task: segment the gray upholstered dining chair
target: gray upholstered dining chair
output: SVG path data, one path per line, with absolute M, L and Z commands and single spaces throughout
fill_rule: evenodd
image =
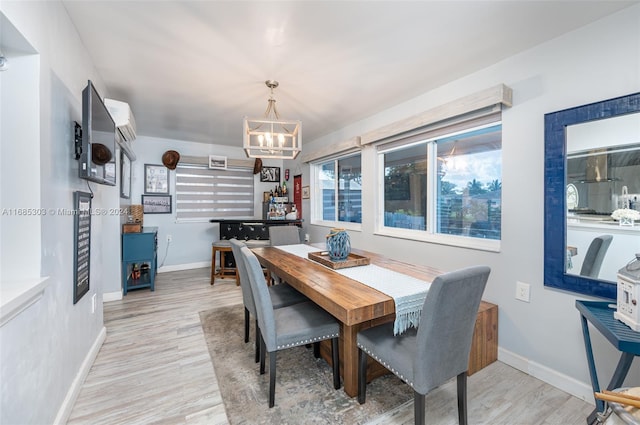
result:
M 276 226 L 270 226 L 269 229 L 270 245 L 273 246 L 300 244 L 301 240 L 299 230 L 297 226 L 283 225 Z M 278 284 L 281 280 L 280 276 L 274 275 L 272 277 L 274 283 Z
M 606 253 L 612 241 L 613 235 L 602 235 L 593 239 L 588 248 L 581 268 L 580 275 L 596 279 L 598 276 Z
M 414 412 L 415 424 L 425 424 L 425 395 L 455 376 L 457 380 L 458 414 L 460 425 L 467 425 L 467 395 L 466 382 L 470 351 L 478 308 L 491 268 L 484 266 L 476 266 L 440 275 L 434 280 L 427 294 L 423 307 L 418 329 L 411 329 L 398 336 L 394 336 L 393 323 L 388 323 L 361 331 L 357 334 L 357 345 L 359 349 L 358 384 L 358 400 L 362 405 L 366 399 L 366 372 L 368 355 L 373 358 L 413 388 L 414 392 Z
M 269 230 L 270 246 L 288 245 L 295 244 L 300 244 L 301 240 L 299 230 L 297 226 L 281 225 L 276 226 L 270 226 Z
M 269 408 L 273 407 L 275 398 L 276 360 L 277 351 L 318 342 L 324 340 L 331 339 L 334 388 L 340 389 L 340 374 L 338 341 L 339 337 L 339 325 L 336 319 L 313 302 L 299 303 L 278 309 L 274 309 L 260 265 L 256 257 L 247 247 L 242 247 L 241 252 L 249 278 L 256 307 L 261 339 L 260 344 L 260 374 L 265 372 L 265 354 L 269 353 Z
M 244 309 L 244 341 L 246 344 L 249 340 L 250 315 L 254 317 L 256 325 L 255 328 L 255 361 L 259 362 L 259 331 L 255 304 L 251 289 L 249 278 L 243 258 L 241 254 L 241 248 L 246 246 L 246 244 L 235 239 L 231 239 L 230 242 L 239 276 L 243 299 Z M 307 297 L 289 285 L 268 286 L 268 291 L 274 308 L 278 308 L 288 306 L 301 302 L 310 301 Z

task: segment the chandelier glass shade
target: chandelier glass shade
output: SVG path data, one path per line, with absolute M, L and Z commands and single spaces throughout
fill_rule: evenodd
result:
M 264 82 L 271 91 L 271 93 L 266 110 L 263 118 L 251 118 L 245 117 L 243 121 L 243 147 L 248 158 L 256 158 L 295 159 L 301 151 L 301 121 L 297 120 L 286 120 L 280 119 L 275 103 L 276 101 L 273 96 L 273 89 L 278 86 L 278 81 L 268 80 Z

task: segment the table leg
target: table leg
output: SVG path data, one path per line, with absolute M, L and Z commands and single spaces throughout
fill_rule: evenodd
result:
M 587 320 L 582 314 L 581 316 L 581 320 L 583 336 L 587 358 L 589 371 L 594 397 L 596 407 L 587 418 L 586 421 L 588 425 L 592 425 L 598 423 L 598 413 L 604 411 L 604 401 L 595 398 L 595 393 L 600 391 L 600 388 L 595 367 L 595 363 Z
M 595 364 L 590 336 L 587 319 L 581 314 L 581 320 L 583 336 L 587 358 L 590 377 L 594 393 L 600 391 L 600 388 L 597 375 L 596 373 Z M 598 410 L 602 410 L 603 405 L 603 401 L 595 399 Z
M 358 329 L 358 325 L 350 326 L 343 324 L 341 326 L 343 344 L 341 348 L 340 356 L 343 364 L 343 385 L 345 393 L 351 397 L 357 396 L 358 384 L 358 350 L 356 340 Z
M 590 336 L 587 319 L 581 315 L 582 327 L 584 341 L 592 387 L 594 394 L 600 392 L 600 388 L 595 367 L 595 363 Z M 613 390 L 621 386 L 629 370 L 635 356 L 631 353 L 623 352 L 620 358 L 615 371 L 607 387 L 607 390 Z M 605 408 L 603 400 L 595 399 L 596 407 L 593 411 L 587 418 L 587 424 L 592 425 L 598 423 L 598 413 L 604 413 Z
M 621 387 L 628 372 L 635 356 L 634 354 L 624 352 L 621 356 L 610 382 L 607 387 L 607 390 L 613 390 Z M 605 408 L 603 400 L 596 399 L 596 407 L 588 417 L 587 422 L 588 425 L 592 425 L 601 423 L 598 419 L 598 413 L 604 413 Z M 598 388 L 597 392 L 601 391 Z
M 615 371 L 607 388 L 607 390 L 613 390 L 621 387 L 628 372 L 635 356 L 633 353 L 623 352 L 621 356 Z

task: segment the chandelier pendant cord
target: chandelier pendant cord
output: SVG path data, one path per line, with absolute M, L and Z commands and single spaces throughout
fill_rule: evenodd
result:
M 273 91 L 275 87 L 273 86 L 269 86 L 271 91 L 270 93 L 270 97 L 268 100 L 268 104 L 263 117 L 267 119 L 271 118 L 271 112 L 277 121 L 280 117 L 276 107 L 276 101 Z M 262 123 L 255 127 L 250 130 L 255 131 L 260 129 L 262 127 Z M 283 128 L 287 134 L 291 134 L 291 130 L 284 126 Z

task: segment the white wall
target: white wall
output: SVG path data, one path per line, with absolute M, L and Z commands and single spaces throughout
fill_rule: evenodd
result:
M 2 143 L 0 148 L 2 175 L 0 193 L 0 204 L 5 212 L 0 217 L 0 280 L 6 281 L 40 277 L 40 215 L 29 216 L 12 214 L 4 209 L 11 211 L 28 206 L 37 207 L 40 201 L 40 188 L 39 157 L 33 158 L 33 152 L 39 150 L 39 126 L 37 122 L 33 125 L 32 117 L 38 114 L 39 106 L 39 72 L 39 57 L 31 52 L 12 58 L 10 62 L 11 72 L 1 72 L 0 77 L 2 96 L 0 110 L 2 124 L 0 127 Z M 10 176 L 20 176 L 22 186 L 25 190 L 14 190 L 16 181 Z M 29 159 L 29 172 L 25 172 L 25 159 Z M 13 140 L 18 133 L 20 137 L 19 142 Z M 5 32 L 9 24 L 3 23 Z
M 585 297 L 543 287 L 544 114 L 555 111 L 636 92 L 640 89 L 640 9 L 638 5 L 544 44 L 340 130 L 305 145 L 310 150 L 345 140 L 447 102 L 501 83 L 513 88 L 513 107 L 503 112 L 503 196 L 501 253 L 493 253 L 392 238 L 374 235 L 374 208 L 363 208 L 362 232 L 351 232 L 352 244 L 401 260 L 450 270 L 474 264 L 487 264 L 493 269 L 484 298 L 499 305 L 499 342 L 501 359 L 567 391 L 593 401 L 578 313 L 574 301 Z M 608 383 L 618 359 L 617 351 L 594 329 L 592 336 L 601 385 Z M 375 184 L 365 182 L 373 180 L 375 154 L 372 148 L 363 149 L 363 205 L 374 205 Z M 531 303 L 525 303 L 514 299 L 516 280 L 531 284 Z M 640 385 L 640 362 L 636 359 L 626 383 Z M 314 241 L 322 241 L 328 228 L 306 225 Z M 304 166 L 304 185 L 309 183 L 309 168 Z M 309 222 L 308 201 L 304 207 L 304 219 Z
M 35 273 L 49 277 L 43 298 L 0 328 L 0 347 L 1 387 L 0 424 L 51 424 L 64 419 L 72 406 L 74 397 L 104 338 L 102 295 L 105 280 L 119 279 L 120 259 L 119 227 L 115 222 L 118 217 L 92 217 L 91 270 L 90 291 L 77 304 L 73 305 L 73 216 L 50 213 L 42 217 L 39 237 L 24 233 L 23 240 L 35 244 L 37 260 L 24 267 L 25 274 Z M 30 126 L 39 129 L 35 146 L 26 154 L 13 157 L 19 171 L 15 176 L 2 167 L 3 203 L 8 190 L 8 199 L 20 199 L 19 193 L 29 190 L 21 176 L 38 178 L 39 189 L 35 199 L 27 197 L 21 198 L 30 205 L 17 205 L 26 208 L 43 208 L 47 210 L 73 209 L 73 191 L 87 191 L 87 182 L 78 178 L 78 163 L 73 157 L 72 121 L 81 121 L 81 93 L 88 79 L 92 79 L 103 96 L 108 95 L 61 2 L 26 2 L 5 0 L 0 5 L 0 10 L 38 53 L 39 68 L 35 67 L 39 106 L 22 119 L 29 121 L 25 126 L 28 135 Z M 94 193 L 93 208 L 118 208 L 118 188 L 91 184 Z M 5 130 L 3 121 L 2 143 L 20 144 L 25 133 L 19 128 Z M 20 70 L 10 67 L 1 78 Z M 96 295 L 96 310 L 92 314 L 92 298 Z M 3 105 L 7 92 L 2 91 Z M 20 105 L 20 96 L 13 99 Z M 30 253 L 32 246 L 23 249 Z M 7 235 L 3 230 L 3 244 Z

